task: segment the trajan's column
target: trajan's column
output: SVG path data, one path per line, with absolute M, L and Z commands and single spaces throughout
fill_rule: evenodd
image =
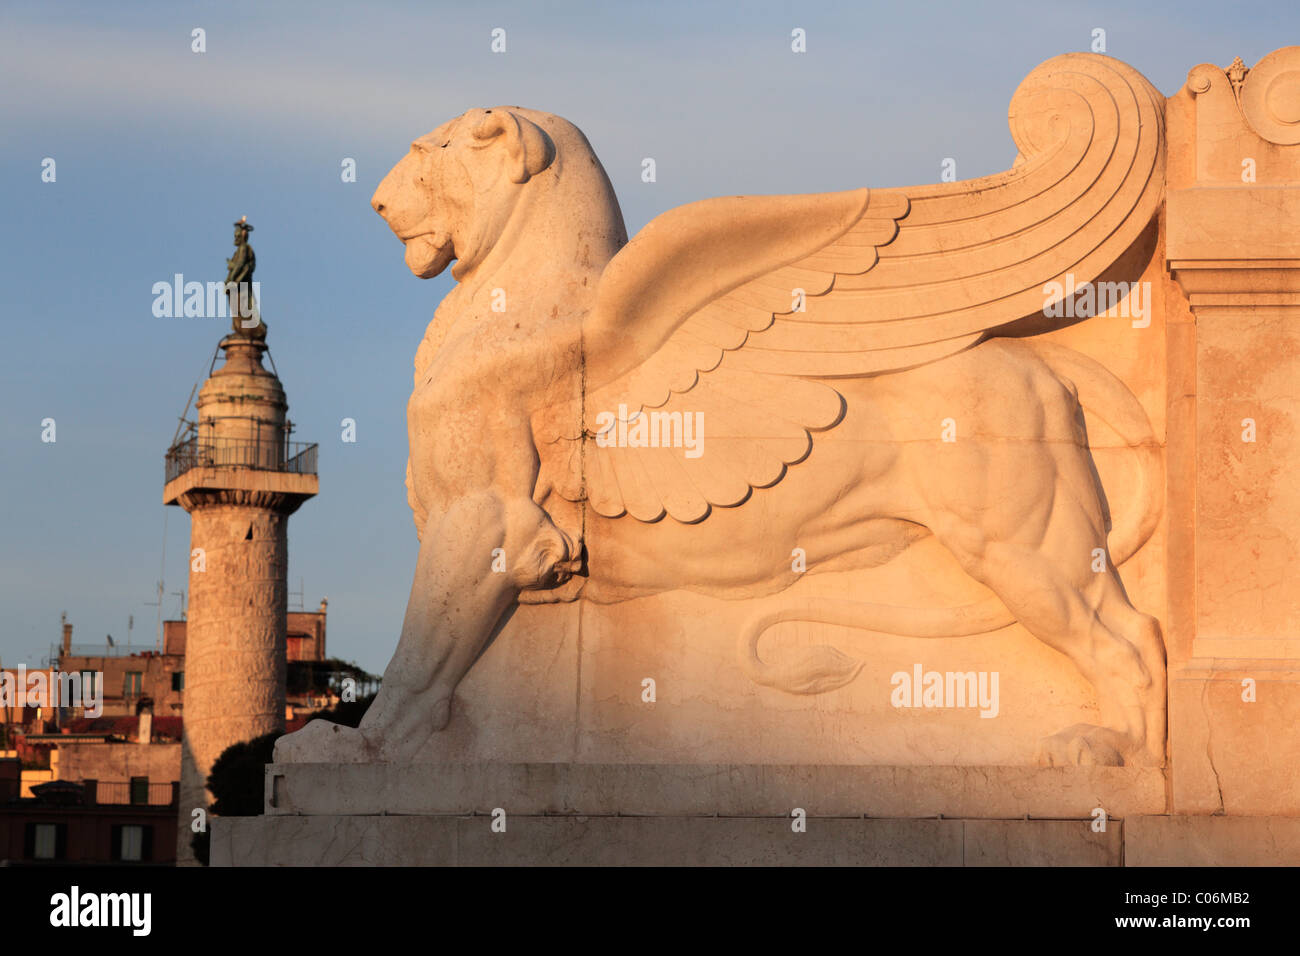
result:
M 234 330 L 220 342 L 225 364 L 215 369 L 199 391 L 196 424 L 167 452 L 164 504 L 182 506 L 191 516 L 191 551 L 183 715 L 184 719 L 177 862 L 192 862 L 191 827 L 194 808 L 207 808 L 211 799 L 205 784 L 214 762 L 227 747 L 285 728 L 287 576 L 287 526 L 289 516 L 318 491 L 315 444 L 291 443 L 285 392 L 276 374 L 262 366 L 267 328 L 259 316 L 252 276 L 255 261 L 246 237 L 253 228 L 243 219 L 235 224 L 236 254 L 229 260 L 226 288 Z

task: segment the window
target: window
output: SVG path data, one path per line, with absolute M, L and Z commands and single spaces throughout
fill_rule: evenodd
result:
M 173 691 L 184 691 L 184 671 L 174 671 L 171 676 L 171 686 Z
M 120 860 L 128 862 L 140 862 L 143 858 L 144 828 L 139 825 L 122 825 L 120 836 Z
M 25 858 L 32 860 L 63 860 L 66 855 L 66 824 L 54 823 L 28 823 L 25 828 Z
M 81 692 L 83 701 L 92 701 L 96 699 L 97 695 L 97 671 L 81 671 Z
M 129 671 L 124 674 L 124 686 L 123 693 L 124 697 L 137 697 L 141 695 L 142 691 L 142 672 Z
M 120 824 L 112 826 L 112 856 L 114 861 L 127 862 L 152 862 L 152 846 L 153 826 L 137 824 Z
M 147 776 L 139 776 L 130 778 L 130 803 L 134 805 L 143 805 L 148 803 L 148 790 L 149 782 Z
M 56 858 L 57 846 L 57 825 L 49 823 L 34 824 L 35 836 L 33 856 L 35 859 L 52 860 Z

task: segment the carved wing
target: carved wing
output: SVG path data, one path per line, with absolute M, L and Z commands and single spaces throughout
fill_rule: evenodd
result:
M 1074 274 L 1073 287 L 1094 280 L 1140 237 L 1163 201 L 1163 98 L 1141 75 L 1119 61 L 1093 54 L 1069 54 L 1049 60 L 1030 74 L 1012 98 L 1008 123 L 1021 154 L 1012 170 L 983 179 L 921 187 L 800 196 L 723 198 L 682 206 L 653 220 L 608 264 L 585 328 L 586 388 L 581 414 L 551 409 L 534 419 L 545 486 L 604 515 L 699 522 L 716 506 L 737 506 L 756 489 L 773 485 L 811 450 L 814 432 L 835 427 L 845 407 L 833 380 L 905 370 L 967 349 L 995 330 L 1024 319 L 1043 320 L 1046 284 Z M 705 455 L 689 456 L 680 433 L 694 421 L 706 422 Z M 643 427 L 661 447 L 634 447 Z

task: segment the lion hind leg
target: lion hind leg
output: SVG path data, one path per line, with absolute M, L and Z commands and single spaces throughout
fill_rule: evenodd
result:
M 1129 761 L 1157 762 L 1163 749 L 1164 703 L 1164 656 L 1157 623 L 1130 605 L 1103 544 L 1094 510 L 1063 494 L 1040 541 L 980 538 L 978 531 L 969 527 L 959 536 L 944 535 L 943 522 L 937 522 L 936 533 L 971 575 L 994 591 L 1019 622 L 1038 639 L 1069 657 L 1096 691 L 1103 725 L 1078 724 L 1044 740 L 1038 755 L 1042 763 L 1120 765 Z M 977 550 L 970 547 L 971 540 L 982 540 Z

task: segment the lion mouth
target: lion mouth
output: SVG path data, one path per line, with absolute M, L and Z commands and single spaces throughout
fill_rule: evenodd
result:
M 405 245 L 405 261 L 412 272 L 422 278 L 430 278 L 442 272 L 456 256 L 450 236 L 444 233 L 429 233 L 418 234 L 402 240 Z

